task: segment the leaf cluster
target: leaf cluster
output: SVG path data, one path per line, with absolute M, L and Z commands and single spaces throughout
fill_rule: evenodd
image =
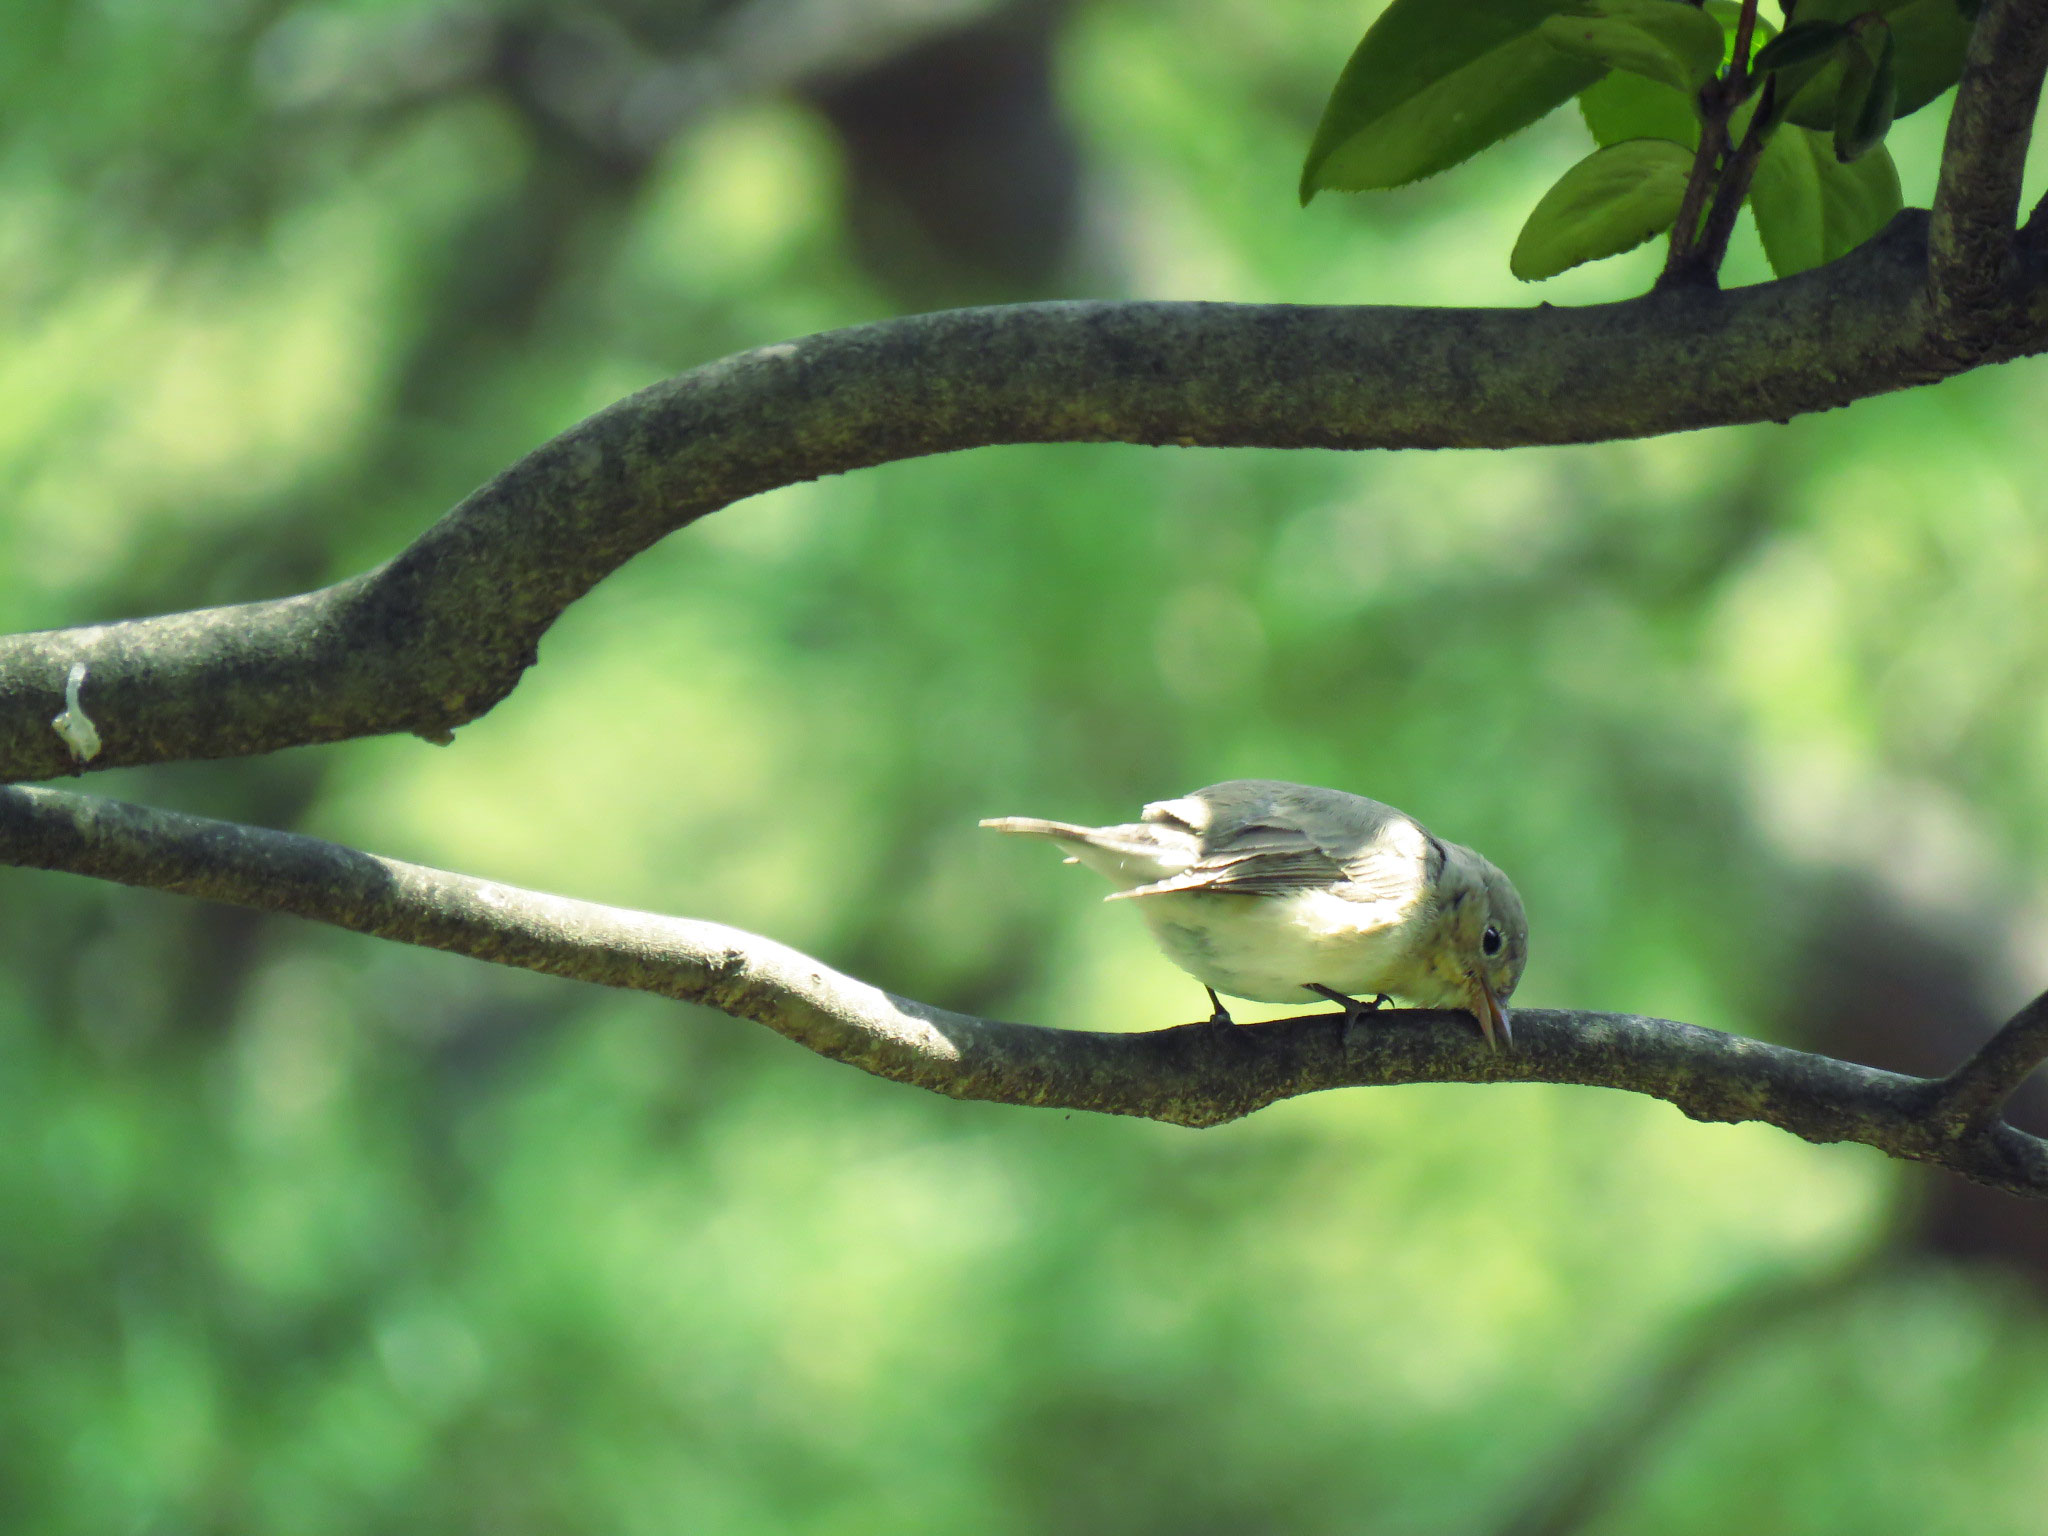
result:
M 1631 249 L 1670 230 L 1673 256 L 1666 277 L 1712 278 L 1740 208 L 1750 208 L 1774 272 L 1784 277 L 1837 258 L 1876 234 L 1903 205 L 1897 172 L 1883 141 L 1893 121 L 1929 104 L 1957 81 L 1975 12 L 1968 0 L 1780 0 L 1779 25 L 1757 14 L 1756 0 L 1470 0 L 1452 27 L 1430 0 L 1393 0 L 1360 41 L 1331 94 L 1303 166 L 1299 191 L 1305 204 L 1322 190 L 1358 191 L 1399 186 L 1444 171 L 1576 98 L 1598 146 L 1540 195 L 1509 258 L 1515 276 L 1534 281 Z

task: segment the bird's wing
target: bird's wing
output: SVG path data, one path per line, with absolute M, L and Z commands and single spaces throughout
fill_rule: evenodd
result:
M 1193 891 L 1266 896 L 1323 888 L 1363 902 L 1399 897 L 1415 888 L 1422 860 L 1442 857 L 1434 839 L 1407 816 L 1369 799 L 1269 781 L 1235 781 L 1145 808 L 1146 821 L 1181 826 L 1198 838 L 1197 858 L 1184 872 L 1117 894 L 1133 896 Z
M 1347 880 L 1344 868 L 1300 829 L 1277 822 L 1245 826 L 1226 839 L 1208 840 L 1203 855 L 1186 870 L 1162 880 L 1117 894 L 1121 896 L 1140 896 L 1179 891 L 1204 891 L 1249 895 L 1274 895 L 1303 890 L 1331 887 Z

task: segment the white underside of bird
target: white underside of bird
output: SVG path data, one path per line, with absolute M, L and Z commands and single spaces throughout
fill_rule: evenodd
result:
M 1416 929 L 1403 925 L 1414 909 L 1414 902 L 1360 904 L 1319 890 L 1282 896 L 1254 897 L 1172 892 L 1145 895 L 1135 903 L 1165 956 L 1201 982 L 1228 996 L 1270 1003 L 1300 1004 L 1310 981 L 1356 997 L 1387 993 L 1429 1006 L 1464 1007 L 1463 993 L 1445 994 L 1410 963 Z

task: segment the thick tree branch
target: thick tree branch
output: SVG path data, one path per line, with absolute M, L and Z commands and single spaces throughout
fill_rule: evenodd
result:
M 1218 1125 L 1290 1096 L 1339 1087 L 1428 1082 L 1557 1082 L 1654 1094 L 1699 1121 L 1763 1121 L 1815 1142 L 1860 1141 L 1896 1157 L 1929 1162 L 2011 1193 L 2048 1198 L 2048 1144 L 1993 1119 L 1958 1129 L 1930 1114 L 1942 1085 L 1684 1024 L 1629 1015 L 1518 1010 L 1514 1054 L 1490 1053 L 1462 1013 L 1398 1012 L 1347 1030 L 1340 1014 L 1310 1014 L 1247 1027 L 1195 1024 L 1135 1034 L 1100 1034 L 999 1022 L 927 1007 L 846 977 L 787 947 L 720 925 L 599 906 L 380 858 L 310 838 L 40 788 L 0 788 L 0 859 L 315 919 L 362 933 L 596 983 L 658 993 L 764 1024 L 811 1050 L 871 1073 L 954 1097 L 1147 1117 L 1192 1127 Z
M 2048 4 L 2041 0 L 1985 0 L 1973 30 L 1949 120 L 1939 181 L 1933 202 L 1929 239 L 1929 286 L 1938 327 L 1962 345 L 1991 345 L 2024 305 L 2015 238 L 2022 175 L 2044 74 L 2048 72 Z
M 51 727 L 73 662 L 88 666 L 82 701 L 104 745 L 85 768 L 237 755 L 400 730 L 440 739 L 509 693 L 562 609 L 636 552 L 701 515 L 766 489 L 868 465 L 982 445 L 1113 440 L 1149 444 L 1342 448 L 1492 446 L 1593 441 L 1793 416 L 1939 378 L 1981 362 L 2048 350 L 2048 268 L 2028 272 L 2026 313 L 1966 356 L 1928 307 L 1926 217 L 1910 213 L 1851 257 L 1792 279 L 1731 292 L 1675 291 L 1588 309 L 1430 310 L 1147 303 L 1051 303 L 928 314 L 833 332 L 732 357 L 652 387 L 568 430 L 477 491 L 386 566 L 323 590 L 276 601 L 0 639 L 0 781 L 72 772 L 68 746 Z

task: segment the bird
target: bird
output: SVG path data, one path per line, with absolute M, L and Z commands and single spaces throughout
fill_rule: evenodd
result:
M 1233 1022 L 1218 995 L 1271 1003 L 1301 1002 L 1305 992 L 1341 1004 L 1348 1025 L 1395 997 L 1418 1007 L 1468 1010 L 1491 1048 L 1514 1047 L 1507 1003 L 1521 977 L 1527 958 L 1527 923 L 1520 896 L 1503 871 L 1469 848 L 1438 838 L 1414 818 L 1384 803 L 1343 791 L 1273 780 L 1243 778 L 1146 805 L 1137 823 L 1092 827 L 1032 817 L 985 818 L 981 827 L 1050 840 L 1118 887 L 1105 900 L 1134 900 L 1166 957 L 1206 987 L 1216 1024 Z

